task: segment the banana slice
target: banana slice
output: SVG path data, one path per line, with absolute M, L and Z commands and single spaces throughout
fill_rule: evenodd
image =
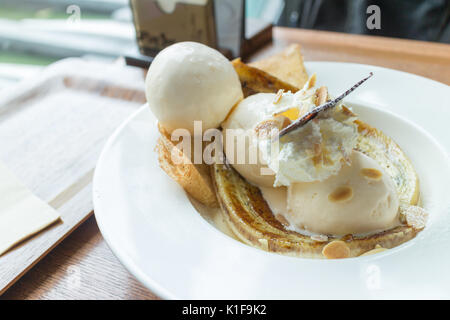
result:
M 313 239 L 309 236 L 288 230 L 275 218 L 270 208 L 257 187 L 250 184 L 244 179 L 229 165 L 216 164 L 213 168 L 212 177 L 225 220 L 231 229 L 242 242 L 267 251 L 307 258 L 324 258 L 322 251 L 327 244 L 336 240 L 331 237 L 324 239 Z M 376 160 L 386 171 L 390 175 L 396 186 L 401 204 L 401 208 L 407 208 L 418 203 L 419 196 L 419 187 L 417 175 L 409 160 L 397 144 L 390 138 L 378 130 L 363 122 L 358 120 L 359 137 L 356 149 Z M 420 230 L 406 224 L 371 236 L 356 236 L 348 235 L 340 239 L 346 243 L 350 250 L 349 257 L 355 257 L 373 249 L 377 244 L 388 249 L 399 245 L 415 237 Z
M 417 205 L 419 198 L 419 182 L 418 177 L 410 161 L 400 148 L 394 141 L 379 130 L 359 120 L 355 120 L 358 126 L 359 135 L 356 149 L 375 159 L 391 177 L 397 188 L 400 201 L 402 204 Z

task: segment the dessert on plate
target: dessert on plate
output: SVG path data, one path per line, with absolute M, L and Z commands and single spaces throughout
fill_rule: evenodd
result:
M 149 69 L 146 81 L 147 103 L 158 120 L 158 128 L 161 134 L 156 147 L 161 168 L 184 188 L 189 195 L 207 208 L 220 207 L 219 212 L 235 239 L 266 251 L 306 258 L 345 258 L 378 253 L 399 245 L 415 237 L 425 226 L 427 214 L 419 205 L 419 186 L 418 177 L 411 162 L 399 146 L 389 137 L 379 130 L 360 120 L 352 108 L 343 102 L 343 98 L 369 78 L 364 79 L 345 93 L 330 93 L 326 86 L 316 87 L 316 74 L 307 75 L 299 45 L 292 45 L 281 53 L 249 65 L 238 59 L 230 62 L 218 51 L 198 43 L 182 42 L 166 48 L 154 60 Z

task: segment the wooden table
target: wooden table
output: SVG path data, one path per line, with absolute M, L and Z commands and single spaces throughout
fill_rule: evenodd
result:
M 1 299 L 158 299 L 155 295 L 140 284 L 133 276 L 129 274 L 112 253 L 100 234 L 94 217 L 91 217 L 5 293 Z M 406 71 L 450 84 L 450 45 L 425 42 L 368 36 L 350 35 L 338 33 L 282 28 L 276 27 L 274 31 L 274 42 L 250 58 L 258 59 L 278 51 L 290 43 L 301 43 L 305 61 L 340 61 L 370 64 Z

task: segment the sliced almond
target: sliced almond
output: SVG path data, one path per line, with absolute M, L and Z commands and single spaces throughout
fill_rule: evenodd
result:
M 344 241 L 338 240 L 336 240 L 329 243 L 323 248 L 322 253 L 327 259 L 339 259 L 346 258 L 350 257 L 350 249 Z
M 278 130 L 278 132 L 282 129 L 287 126 L 291 123 L 290 119 L 282 115 L 278 115 L 270 119 L 265 120 L 256 125 L 255 129 L 254 129 L 256 134 L 260 137 L 263 138 L 267 138 L 271 136 L 273 132 L 273 130 Z
M 316 98 L 315 102 L 316 106 L 319 106 L 325 103 L 328 99 L 328 94 L 327 87 L 325 87 L 323 86 L 316 90 Z
M 373 181 L 380 181 L 382 177 L 382 173 L 380 170 L 373 168 L 362 168 L 360 171 L 361 175 L 365 177 L 367 179 Z
M 316 83 L 316 78 L 317 78 L 315 73 L 310 77 L 309 78 L 306 84 L 307 85 L 307 89 L 310 89 L 314 87 Z
M 277 93 L 274 99 L 273 104 L 277 104 L 281 99 L 284 92 L 283 88 L 282 90 L 281 88 Z
M 336 188 L 333 192 L 328 195 L 328 200 L 333 203 L 338 202 L 346 202 L 352 199 L 353 197 L 353 189 L 348 186 L 344 185 Z
M 407 225 L 414 228 L 414 229 L 419 230 L 423 229 L 426 225 L 426 224 L 428 217 L 428 213 L 426 213 L 424 209 L 418 206 L 408 205 L 401 205 L 400 207 L 400 211 L 402 215 L 404 215 Z
M 342 105 L 341 109 L 344 115 L 348 116 L 349 117 L 356 117 L 356 114 L 354 113 L 348 108 L 344 105 Z

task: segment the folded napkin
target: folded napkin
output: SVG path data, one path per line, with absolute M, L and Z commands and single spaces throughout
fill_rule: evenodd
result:
M 0 163 L 0 256 L 15 245 L 57 221 L 60 217 L 57 211 L 52 208 L 46 203 L 38 198 L 26 187 L 22 184 L 6 166 Z

